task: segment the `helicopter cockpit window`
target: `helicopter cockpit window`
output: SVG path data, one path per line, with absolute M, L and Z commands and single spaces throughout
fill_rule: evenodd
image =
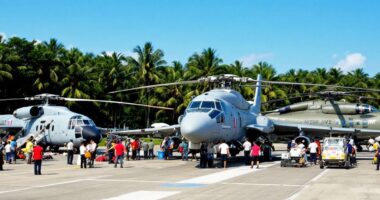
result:
M 87 125 L 91 125 L 89 121 L 90 120 L 83 120 L 84 124 Z
M 193 101 L 190 106 L 190 109 L 195 108 L 199 108 L 199 107 L 201 103 L 200 101 Z
M 217 109 L 221 111 L 222 111 L 221 103 L 218 101 L 215 102 L 216 108 Z
M 215 105 L 213 101 L 203 101 L 201 105 L 201 108 L 215 108 Z

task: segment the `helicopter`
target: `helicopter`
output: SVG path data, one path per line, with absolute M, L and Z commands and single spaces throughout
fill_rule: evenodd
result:
M 295 138 L 296 142 L 300 140 L 304 140 L 308 143 L 310 138 L 321 137 L 331 134 L 338 135 L 351 136 L 354 140 L 360 150 L 359 140 L 360 141 L 366 140 L 371 137 L 374 138 L 380 136 L 380 113 L 378 109 L 371 105 L 360 103 L 351 103 L 344 101 L 335 101 L 336 98 L 347 95 L 352 96 L 352 92 L 328 91 L 315 93 L 318 97 L 323 99 L 310 100 L 289 105 L 270 111 L 265 112 L 263 113 L 274 123 L 275 131 L 280 137 L 291 137 L 295 134 L 299 133 L 299 136 Z
M 18 108 L 14 111 L 12 115 L 0 115 L 0 129 L 2 129 L 5 134 L 3 134 L 2 139 L 6 139 L 9 135 L 13 135 L 16 140 L 18 147 L 22 147 L 32 135 L 34 141 L 40 144 L 44 147 L 50 146 L 53 150 L 58 151 L 59 147 L 63 146 L 71 140 L 73 141 L 75 147 L 79 147 L 82 141 L 87 141 L 94 140 L 97 144 L 102 138 L 102 133 L 92 119 L 82 114 L 71 111 L 66 107 L 53 105 L 49 103 L 52 100 L 84 102 L 93 102 L 112 103 L 146 107 L 173 110 L 170 108 L 125 102 L 102 100 L 87 99 L 69 98 L 61 97 L 57 95 L 44 93 L 46 94 L 40 94 L 33 97 L 0 99 L 0 101 L 19 101 L 21 100 L 34 101 L 38 100 L 43 102 L 42 104 Z
M 252 141 L 257 139 L 266 140 L 271 140 L 278 137 L 278 127 L 283 124 L 287 126 L 287 122 L 283 123 L 278 120 L 273 120 L 272 115 L 261 115 L 261 88 L 266 86 L 261 83 L 274 84 L 315 86 L 348 89 L 359 89 L 365 91 L 380 91 L 380 90 L 342 86 L 307 83 L 297 83 L 262 80 L 260 75 L 257 76 L 257 80 L 247 77 L 240 77 L 230 74 L 224 74 L 206 77 L 195 80 L 144 86 L 110 92 L 111 94 L 133 90 L 189 84 L 206 83 L 217 85 L 218 87 L 193 98 L 182 115 L 178 119 L 178 124 L 151 128 L 122 131 L 115 131 L 114 134 L 127 135 L 164 133 L 165 134 L 172 134 L 179 131 L 183 137 L 192 143 L 192 149 L 199 149 L 201 143 L 205 142 L 216 144 L 223 140 L 232 146 L 230 150 L 231 155 L 236 155 L 242 148 L 242 141 L 246 138 Z M 255 95 L 253 101 L 248 101 L 238 92 L 232 88 L 232 83 L 239 83 L 239 86 L 253 86 L 251 85 L 241 85 L 249 82 L 255 82 L 254 88 L 256 86 Z M 293 137 L 299 136 L 299 132 L 295 133 L 285 131 L 285 135 L 289 133 Z M 294 124 L 297 129 L 299 124 Z M 346 127 L 344 131 L 350 131 Z

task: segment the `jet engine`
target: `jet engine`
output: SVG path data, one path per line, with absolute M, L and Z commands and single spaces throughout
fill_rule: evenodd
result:
M 28 119 L 40 117 L 44 112 L 42 107 L 34 106 L 30 107 L 26 107 L 20 108 L 14 111 L 13 116 L 19 119 Z

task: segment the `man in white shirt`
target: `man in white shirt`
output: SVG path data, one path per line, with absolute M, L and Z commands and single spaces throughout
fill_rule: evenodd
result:
M 229 146 L 224 142 L 226 141 L 222 140 L 221 143 L 218 148 L 220 152 L 221 156 L 221 160 L 223 164 L 224 168 L 227 168 L 227 159 L 229 155 Z
M 74 146 L 72 138 L 67 144 L 67 153 L 68 153 L 67 157 L 68 155 L 67 160 L 67 164 L 72 165 L 74 153 Z
M 308 146 L 309 151 L 310 149 L 310 153 L 311 163 L 314 163 L 316 166 L 317 156 L 318 146 L 316 142 L 313 140 Z
M 244 153 L 245 163 L 247 165 L 250 165 L 250 153 L 252 144 L 251 143 L 247 138 L 243 144 L 244 149 Z
M 96 154 L 97 144 L 93 141 L 95 140 L 91 140 L 90 143 L 89 148 L 90 146 L 89 150 L 91 154 L 89 165 L 89 168 L 93 168 L 95 157 L 96 159 Z

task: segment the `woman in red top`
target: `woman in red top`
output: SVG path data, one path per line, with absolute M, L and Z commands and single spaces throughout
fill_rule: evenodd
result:
M 252 160 L 251 163 L 251 167 L 252 169 L 254 165 L 256 162 L 256 168 L 259 168 L 259 162 L 260 150 L 260 146 L 259 146 L 254 142 L 252 147 L 251 150 L 251 156 Z
M 34 171 L 35 175 L 41 175 L 41 169 L 43 154 L 43 148 L 37 144 L 35 144 L 35 146 L 33 148 L 33 153 L 34 167 Z

